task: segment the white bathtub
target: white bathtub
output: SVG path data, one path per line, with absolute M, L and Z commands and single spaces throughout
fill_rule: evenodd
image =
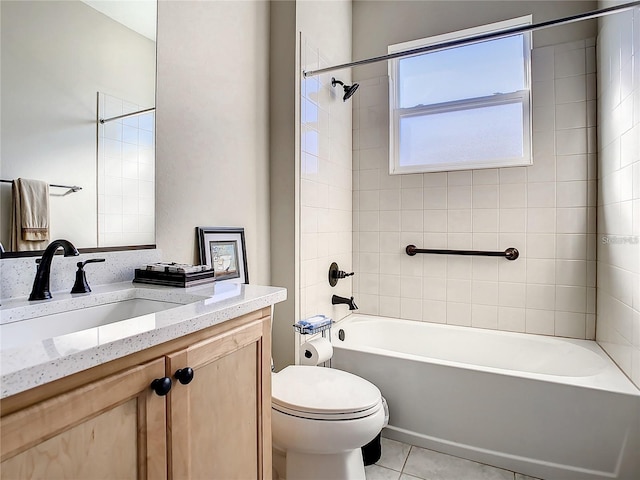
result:
M 640 479 L 640 392 L 616 366 L 595 342 L 469 328 L 360 315 L 352 315 L 334 326 L 332 333 L 334 350 L 332 366 L 357 374 L 377 385 L 389 404 L 390 420 L 384 436 L 393 439 L 549 480 L 624 479 Z

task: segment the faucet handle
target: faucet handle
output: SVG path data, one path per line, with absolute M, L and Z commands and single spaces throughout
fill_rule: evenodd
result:
M 74 285 L 70 293 L 88 293 L 92 291 L 86 279 L 86 274 L 83 267 L 88 263 L 92 263 L 105 262 L 105 258 L 94 258 L 81 262 L 77 262 L 78 269 L 76 273 L 76 277 Z
M 342 279 L 343 279 L 349 276 L 352 276 L 356 273 L 354 272 L 346 273 L 345 271 L 339 270 L 337 273 L 337 278 Z
M 95 258 L 93 259 L 89 259 L 83 262 L 79 262 L 77 263 L 77 267 L 80 269 L 82 269 L 86 264 L 91 263 L 105 262 L 106 260 L 103 258 Z

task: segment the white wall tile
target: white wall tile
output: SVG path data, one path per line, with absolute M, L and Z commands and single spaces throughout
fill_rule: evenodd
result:
M 555 299 L 556 293 L 554 285 L 542 285 L 528 284 L 526 292 L 526 305 L 528 309 L 533 309 L 551 311 L 555 311 Z
M 560 311 L 556 312 L 555 325 L 555 335 L 564 337 L 583 338 L 586 336 L 586 314 L 581 313 L 564 312 Z
M 447 210 L 424 210 L 424 224 L 423 222 L 425 232 L 439 232 L 443 233 L 447 232 L 448 218 L 448 214 Z
M 472 204 L 472 190 L 471 186 L 451 186 L 448 188 L 447 201 L 447 205 L 449 209 L 467 209 L 471 208 Z
M 556 283 L 556 259 L 537 259 L 529 258 L 527 261 L 527 271 L 526 280 L 528 284 L 544 284 L 548 285 Z
M 479 328 L 494 329 L 498 329 L 498 307 L 495 305 L 480 305 L 472 304 L 471 321 L 471 326 Z
M 554 72 L 556 78 L 566 77 L 571 76 L 584 75 L 586 71 L 586 51 L 582 48 L 566 51 L 557 51 L 555 54 L 555 68 Z
M 448 232 L 472 232 L 472 217 L 470 209 L 456 210 L 449 209 L 447 223 L 448 221 Z
M 523 283 L 511 283 L 501 282 L 499 285 L 499 300 L 498 304 L 501 306 L 520 307 L 525 307 L 526 303 L 526 285 Z
M 538 258 L 551 259 L 556 258 L 557 253 L 556 246 L 556 236 L 553 234 L 537 234 L 533 233 L 526 236 L 526 252 L 527 258 L 532 259 Z
M 413 320 L 422 320 L 423 318 L 422 301 L 418 299 L 410 298 L 400 298 L 400 314 L 402 318 Z
M 584 75 L 580 75 L 564 78 L 557 78 L 555 81 L 555 86 L 556 102 L 560 104 L 565 103 L 584 101 L 586 100 L 586 79 Z
M 471 304 L 467 303 L 458 303 L 450 301 L 447 301 L 446 305 L 447 307 L 447 324 L 463 326 L 471 326 L 472 322 L 471 315 Z
M 588 180 L 587 170 L 588 166 L 588 161 L 585 155 L 571 155 L 569 156 L 558 156 L 556 164 L 556 170 L 557 180 L 560 182 L 576 180 Z
M 527 191 L 526 184 L 508 184 L 500 186 L 499 197 L 499 204 L 501 209 L 524 208 L 527 206 Z
M 555 312 L 552 310 L 538 310 L 527 308 L 525 315 L 525 323 L 526 321 L 525 331 L 529 333 L 547 335 L 555 335 Z
M 502 330 L 518 332 L 524 332 L 526 327 L 525 314 L 525 308 L 520 308 L 508 307 L 500 306 L 498 309 L 498 329 Z
M 499 186 L 496 184 L 486 184 L 474 185 L 472 191 L 472 208 L 477 209 L 498 208 L 499 190 Z M 474 183 L 476 177 L 474 175 Z
M 472 286 L 472 303 L 480 305 L 498 305 L 499 282 L 473 281 Z
M 423 193 L 424 209 L 447 209 L 447 187 L 425 187 Z
M 447 302 L 471 303 L 471 280 L 465 280 L 452 278 L 448 278 L 446 282 L 447 286 Z
M 422 320 L 435 323 L 447 323 L 447 301 L 429 300 L 425 300 L 422 304 Z
M 395 318 L 399 318 L 401 314 L 400 309 L 400 297 L 392 297 L 384 295 L 379 295 L 379 315 L 389 317 Z
M 586 313 L 586 287 L 564 286 L 558 285 L 556 288 L 556 310 L 559 311 L 581 313 Z
M 401 191 L 401 209 L 406 210 L 423 210 L 423 188 L 403 188 Z
M 556 208 L 531 208 L 527 210 L 527 232 L 534 233 L 556 233 Z
M 558 182 L 557 187 L 557 207 L 587 207 L 587 181 L 572 181 L 570 182 Z

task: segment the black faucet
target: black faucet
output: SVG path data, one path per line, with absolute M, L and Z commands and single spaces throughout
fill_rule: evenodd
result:
M 333 295 L 331 301 L 333 305 L 341 304 L 345 304 L 349 306 L 349 310 L 354 310 L 358 309 L 358 308 L 354 301 L 354 297 L 347 298 L 338 296 L 337 295 Z
M 37 270 L 33 286 L 32 291 L 29 297 L 29 301 L 38 300 L 43 300 L 52 298 L 49 288 L 50 273 L 52 260 L 55 253 L 61 246 L 64 250 L 64 257 L 76 256 L 80 254 L 72 243 L 63 239 L 59 239 L 51 242 L 44 252 Z

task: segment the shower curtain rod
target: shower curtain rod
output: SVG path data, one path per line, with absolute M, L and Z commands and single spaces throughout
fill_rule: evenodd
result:
M 303 71 L 303 78 L 309 77 L 332 71 L 410 56 L 421 53 L 443 50 L 450 48 L 492 39 L 506 37 L 512 35 L 575 22 L 583 20 L 592 19 L 626 10 L 640 6 L 640 1 L 632 2 L 583 13 L 530 25 L 520 26 L 489 33 L 468 37 L 389 54 L 323 68 L 315 70 Z
M 98 119 L 101 124 L 115 120 L 126 118 L 142 114 L 156 110 L 155 109 L 155 107 L 151 107 L 146 109 L 126 114 L 108 118 L 104 119 Z

